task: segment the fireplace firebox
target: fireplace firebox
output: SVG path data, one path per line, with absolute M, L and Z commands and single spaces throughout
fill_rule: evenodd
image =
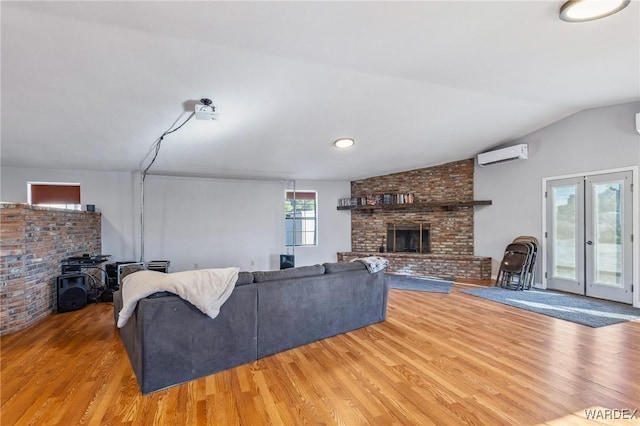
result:
M 430 253 L 430 239 L 429 224 L 425 223 L 389 223 L 387 226 L 387 252 Z

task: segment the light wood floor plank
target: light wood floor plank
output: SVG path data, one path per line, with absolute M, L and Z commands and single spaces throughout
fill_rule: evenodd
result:
M 467 285 L 457 282 L 451 294 L 390 290 L 387 321 L 295 349 L 142 397 L 115 326 L 111 304 L 92 305 L 78 311 L 52 315 L 28 330 L 1 337 L 0 423 L 4 425 L 276 425 L 551 425 L 618 424 L 612 419 L 586 420 L 586 410 L 628 410 L 627 415 L 640 408 L 640 322 L 629 322 L 596 329 L 520 310 L 460 293 Z M 628 424 L 640 424 L 637 417 Z

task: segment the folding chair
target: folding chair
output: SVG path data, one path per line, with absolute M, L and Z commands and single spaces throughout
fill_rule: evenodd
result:
M 532 250 L 528 244 L 520 243 L 510 243 L 506 249 L 500 267 L 495 286 L 515 290 L 524 290 L 527 285 L 527 277 L 532 257 Z
M 538 255 L 538 241 L 535 237 L 529 236 L 520 236 L 514 239 L 514 243 L 522 243 L 527 244 L 530 248 L 530 256 L 529 265 L 527 273 L 525 285 L 525 289 L 530 289 L 534 283 L 535 271 L 535 266 Z

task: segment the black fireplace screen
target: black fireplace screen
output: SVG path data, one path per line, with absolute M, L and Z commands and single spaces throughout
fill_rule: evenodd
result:
M 430 253 L 430 244 L 429 225 L 424 223 L 389 223 L 387 226 L 387 252 L 394 252 L 417 253 Z

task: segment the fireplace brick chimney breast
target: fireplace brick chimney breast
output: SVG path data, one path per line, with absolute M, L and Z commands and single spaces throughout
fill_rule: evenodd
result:
M 424 223 L 429 225 L 430 254 L 413 254 L 413 256 L 432 256 L 433 262 L 447 258 L 446 270 L 451 270 L 453 264 L 450 259 L 457 259 L 460 266 L 460 273 L 452 272 L 449 276 L 476 278 L 485 279 L 490 278 L 490 258 L 478 258 L 474 256 L 474 207 L 464 207 L 450 209 L 441 208 L 425 209 L 395 209 L 355 210 L 351 211 L 352 235 L 352 256 L 339 256 L 339 260 L 357 257 L 357 253 L 378 253 L 383 240 L 387 244 L 388 224 L 399 223 Z M 414 193 L 416 203 L 447 201 L 466 201 L 473 200 L 474 190 L 474 158 L 436 166 L 369 178 L 351 182 L 351 197 L 360 197 L 369 194 L 402 193 Z M 468 263 L 478 263 L 478 268 L 468 272 Z M 399 271 L 403 270 L 403 265 L 392 265 L 392 269 Z M 428 274 L 424 271 L 416 271 L 415 275 Z M 419 264 L 430 263 L 425 259 L 420 259 Z M 403 256 L 390 256 L 404 259 L 408 253 Z M 432 265 L 436 270 L 441 267 Z

